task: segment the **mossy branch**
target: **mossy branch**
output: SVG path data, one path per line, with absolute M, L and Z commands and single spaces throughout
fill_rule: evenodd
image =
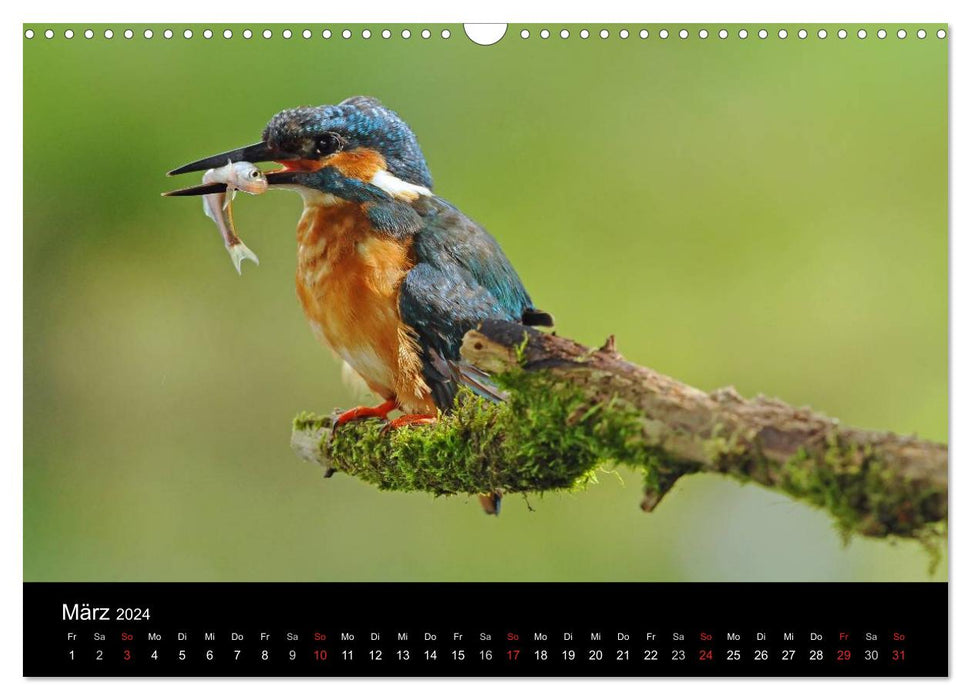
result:
M 461 354 L 467 360 L 492 373 L 510 396 L 504 404 L 490 404 L 470 394 L 461 395 L 455 410 L 433 425 L 385 432 L 377 419 L 352 423 L 332 432 L 332 418 L 303 415 L 293 421 L 292 447 L 299 456 L 328 470 L 342 471 L 388 490 L 429 492 L 439 494 L 525 493 L 577 488 L 592 478 L 598 465 L 608 462 L 623 463 L 643 471 L 646 486 L 642 509 L 652 511 L 681 476 L 701 472 L 717 473 L 757 484 L 829 511 L 843 531 L 875 537 L 897 536 L 924 539 L 944 530 L 947 517 L 947 446 L 891 433 L 843 427 L 837 420 L 769 398 L 742 399 L 731 387 L 707 393 L 646 368 L 629 363 L 615 351 L 612 337 L 601 349 L 590 349 L 571 340 L 510 323 L 487 322 L 465 336 Z

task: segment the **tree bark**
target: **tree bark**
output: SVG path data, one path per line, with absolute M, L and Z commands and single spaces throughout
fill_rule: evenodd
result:
M 923 538 L 941 532 L 947 523 L 947 446 L 883 431 L 856 429 L 807 408 L 795 408 L 771 397 L 743 398 L 731 387 L 707 393 L 652 370 L 628 362 L 616 351 L 612 337 L 600 349 L 592 349 L 568 339 L 507 322 L 486 322 L 465 336 L 461 352 L 465 360 L 495 375 L 509 392 L 512 416 L 484 405 L 458 410 L 456 418 L 447 416 L 429 430 L 458 430 L 469 452 L 478 449 L 468 474 L 453 482 L 448 463 L 468 465 L 471 457 L 450 441 L 440 448 L 442 464 L 435 464 L 435 452 L 422 437 L 382 435 L 359 425 L 342 426 L 337 440 L 325 420 L 305 417 L 296 421 L 291 445 L 301 458 L 325 467 L 354 473 L 385 488 L 412 487 L 437 493 L 524 492 L 569 487 L 589 471 L 586 461 L 622 461 L 645 470 L 646 489 L 641 508 L 651 512 L 681 476 L 701 472 L 719 473 L 779 491 L 829 511 L 846 533 Z M 404 463 L 420 447 L 422 473 L 412 473 Z M 578 469 L 551 480 L 542 468 L 554 472 L 573 459 Z M 403 441 L 384 452 L 380 439 Z M 480 420 L 477 413 L 496 411 L 496 420 Z M 424 477 L 424 472 L 444 474 L 440 481 Z M 359 449 L 362 440 L 373 448 L 367 453 Z M 386 479 L 381 470 L 405 476 Z M 560 442 L 554 430 L 570 436 Z M 543 425 L 547 419 L 560 425 Z

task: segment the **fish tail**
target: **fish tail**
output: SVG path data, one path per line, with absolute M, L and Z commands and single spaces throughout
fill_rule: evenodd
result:
M 232 245 L 227 248 L 231 259 L 235 268 L 240 275 L 242 274 L 241 267 L 243 260 L 248 259 L 259 265 L 259 259 L 240 239 L 238 242 Z

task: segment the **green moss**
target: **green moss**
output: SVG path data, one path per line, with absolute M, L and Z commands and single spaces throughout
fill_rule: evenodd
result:
M 794 498 L 824 509 L 832 515 L 841 533 L 846 538 L 853 534 L 881 537 L 892 535 L 914 537 L 928 543 L 938 540 L 942 519 L 946 517 L 946 496 L 937 490 L 914 490 L 894 471 L 881 462 L 867 445 L 841 444 L 836 436 L 830 436 L 821 459 L 802 450 L 779 468 L 779 487 Z
M 641 444 L 641 417 L 635 410 L 616 404 L 591 406 L 581 392 L 555 388 L 543 373 L 514 372 L 499 379 L 511 397 L 506 403 L 494 404 L 463 390 L 452 413 L 442 416 L 435 425 L 383 431 L 383 421 L 367 420 L 341 427 L 333 438 L 323 437 L 320 447 L 338 469 L 387 490 L 428 491 L 438 494 L 475 494 L 496 490 L 507 492 L 536 492 L 579 488 L 593 480 L 596 468 L 606 461 L 620 461 L 645 467 L 649 472 L 660 462 L 655 454 Z M 304 413 L 294 418 L 294 430 L 305 431 L 330 427 L 331 418 Z

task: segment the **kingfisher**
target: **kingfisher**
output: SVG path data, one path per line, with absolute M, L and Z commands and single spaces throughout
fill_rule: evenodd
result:
M 297 227 L 296 293 L 313 333 L 383 400 L 378 406 L 359 406 L 339 414 L 335 428 L 358 419 L 377 418 L 387 421 L 387 429 L 431 423 L 452 410 L 458 390 L 464 386 L 481 396 L 498 401 L 503 397 L 486 372 L 463 361 L 459 353 L 463 335 L 485 320 L 507 320 L 531 326 L 552 327 L 553 316 L 535 307 L 520 278 L 494 237 L 450 202 L 433 193 L 432 177 L 415 134 L 403 119 L 374 97 L 356 96 L 334 105 L 285 109 L 271 118 L 258 143 L 195 161 L 169 172 L 174 175 L 224 166 L 229 162 L 274 162 L 281 167 L 265 172 L 270 189 L 295 190 L 302 198 L 304 208 Z M 226 185 L 202 185 L 170 193 L 206 195 Z M 404 415 L 388 421 L 389 414 L 396 410 Z M 498 509 L 498 497 L 492 494 L 493 509 Z

